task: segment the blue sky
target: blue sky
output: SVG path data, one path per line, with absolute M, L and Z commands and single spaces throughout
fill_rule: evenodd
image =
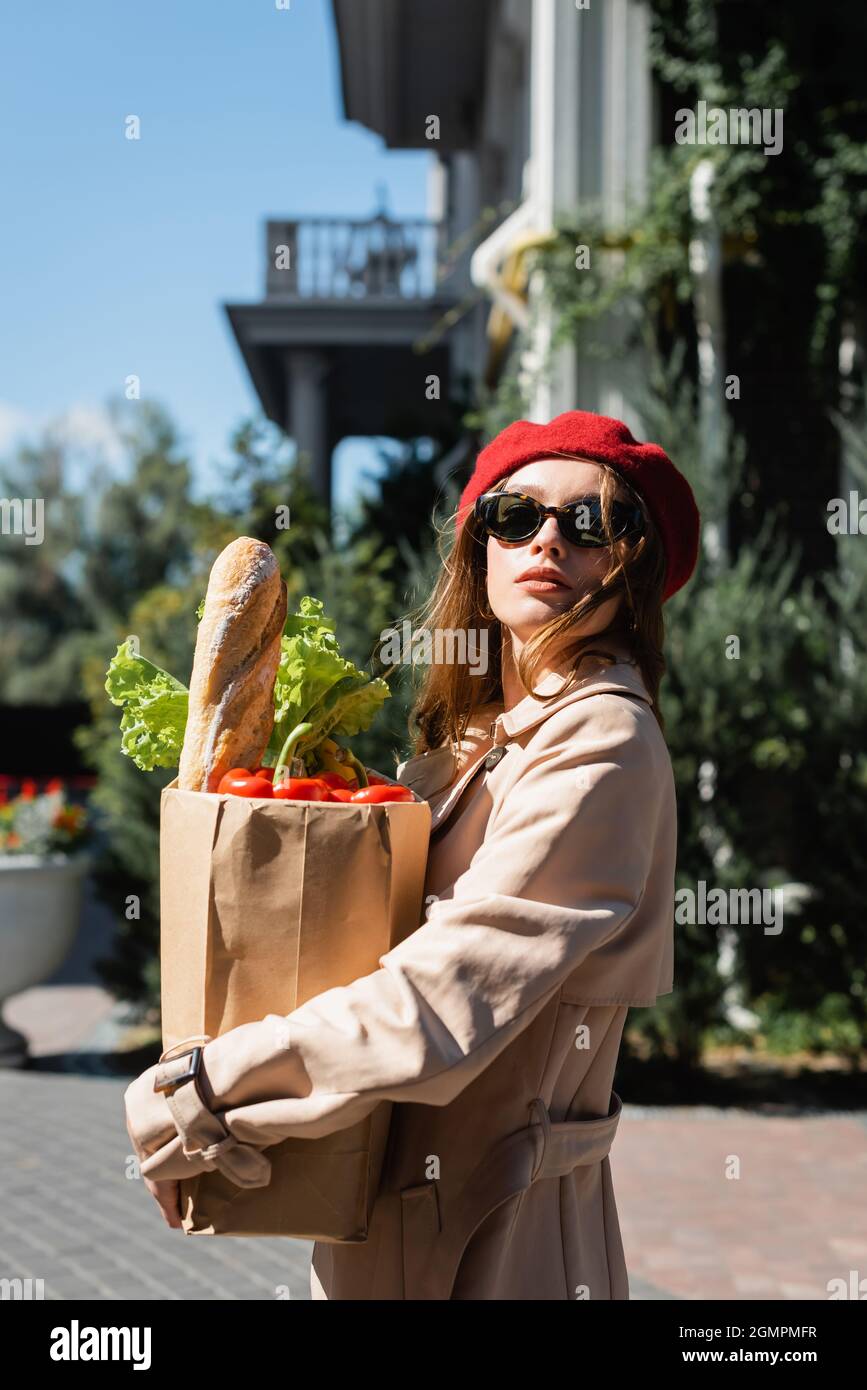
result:
M 424 215 L 428 155 L 387 150 L 378 136 L 343 119 L 336 42 L 330 0 L 293 0 L 286 11 L 272 0 L 161 0 L 135 4 L 96 0 L 78 6 L 51 0 L 29 5 L 18 2 L 0 17 L 0 178 L 4 189 L 0 263 L 0 455 L 6 456 L 20 439 L 37 439 L 41 425 L 60 422 L 75 442 L 93 442 L 116 458 L 103 409 L 131 372 L 141 376 L 142 393 L 167 405 L 182 433 L 201 487 L 206 487 L 234 426 L 258 404 L 222 309 L 223 302 L 258 300 L 264 291 L 264 221 L 268 216 L 314 213 L 363 216 L 376 210 L 378 185 L 385 184 L 392 214 Z M 364 444 L 339 450 L 338 499 L 345 502 L 373 450 Z M 125 139 L 125 121 L 132 113 L 141 119 L 141 140 Z

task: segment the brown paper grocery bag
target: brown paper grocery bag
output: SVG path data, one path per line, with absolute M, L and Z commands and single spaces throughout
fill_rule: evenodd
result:
M 164 1050 L 196 1034 L 216 1036 L 271 1013 L 287 1014 L 314 995 L 377 970 L 380 956 L 421 925 L 431 814 L 427 801 L 383 804 L 255 802 L 237 796 L 181 791 L 173 781 L 161 794 L 160 855 L 162 1036 Z M 318 1139 L 291 1138 L 267 1148 L 273 1174 L 268 1187 L 239 1189 L 218 1170 L 181 1181 L 183 1227 L 187 1234 L 234 1235 L 283 1235 L 329 1242 L 365 1241 L 387 1141 L 391 1102 L 383 1102 L 359 1124 Z

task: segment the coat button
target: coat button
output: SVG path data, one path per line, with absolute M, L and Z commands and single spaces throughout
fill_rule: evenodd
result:
M 500 745 L 489 752 L 484 761 L 485 770 L 491 771 L 495 768 L 507 751 L 506 745 Z

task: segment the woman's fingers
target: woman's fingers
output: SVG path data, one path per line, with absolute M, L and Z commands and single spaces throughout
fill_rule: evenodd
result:
M 167 1224 L 172 1228 L 182 1228 L 180 1208 L 180 1186 L 178 1180 L 172 1179 L 153 1180 L 145 1176 L 143 1179 L 148 1189 L 157 1202 Z

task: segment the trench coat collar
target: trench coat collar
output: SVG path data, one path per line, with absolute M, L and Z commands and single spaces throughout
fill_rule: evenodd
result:
M 636 696 L 652 706 L 653 701 L 646 687 L 639 666 L 624 653 L 619 653 L 617 662 L 610 665 L 591 657 L 586 658 L 586 672 L 563 697 L 550 699 L 548 703 L 529 694 L 506 712 L 502 710 L 502 701 L 490 706 L 491 715 L 488 732 L 495 744 L 501 744 L 531 729 L 555 712 L 574 701 L 592 694 L 611 691 Z M 552 695 L 566 684 L 568 677 L 552 671 L 537 682 L 536 688 L 541 695 Z
M 609 665 L 591 656 L 585 658 L 583 675 L 568 692 L 557 698 L 556 691 L 567 683 L 568 675 L 552 671 L 535 684 L 541 696 L 554 696 L 548 704 L 530 694 L 504 712 L 502 700 L 486 703 L 476 709 L 465 730 L 468 745 L 466 756 L 456 763 L 457 745 L 452 745 L 450 772 L 452 779 L 428 760 L 436 758 L 436 751 L 420 755 L 397 768 L 398 781 L 411 763 L 414 771 L 406 782 L 432 804 L 431 839 L 448 822 L 464 791 L 494 748 L 506 744 L 542 723 L 549 715 L 571 703 L 596 693 L 615 692 L 639 698 L 652 706 L 652 701 L 638 667 L 624 650 L 616 650 L 617 661 Z

